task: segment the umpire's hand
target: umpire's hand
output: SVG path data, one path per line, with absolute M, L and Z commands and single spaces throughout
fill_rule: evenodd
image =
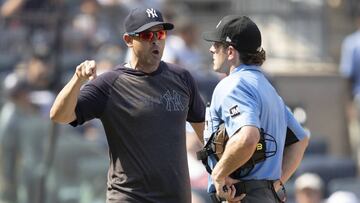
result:
M 245 194 L 241 194 L 240 196 L 235 197 L 236 191 L 236 187 L 235 189 L 234 184 L 240 182 L 239 180 L 233 179 L 229 177 L 222 178 L 214 177 L 212 175 L 212 177 L 216 191 L 218 196 L 225 199 L 230 203 L 240 203 L 241 201 L 245 196 Z
M 91 80 L 95 79 L 97 77 L 96 70 L 96 62 L 93 60 L 87 60 L 85 61 L 76 67 L 76 74 L 78 78 L 82 81 Z

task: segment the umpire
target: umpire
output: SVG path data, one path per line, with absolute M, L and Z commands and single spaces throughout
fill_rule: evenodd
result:
M 227 74 L 226 78 L 221 81 L 216 87 L 213 94 L 212 101 L 207 113 L 204 139 L 206 143 L 209 138 L 219 127 L 223 122 L 229 138 L 221 159 L 216 159 L 214 155 L 210 155 L 210 166 L 214 166 L 212 172 L 208 190 L 211 193 L 216 193 L 218 197 L 228 200 L 229 202 L 264 203 L 285 202 L 284 198 L 277 193 L 283 185 L 294 172 L 300 163 L 309 140 L 308 136 L 289 110 L 274 88 L 265 77 L 260 67 L 265 60 L 265 52 L 261 45 L 261 34 L 256 24 L 248 16 L 230 15 L 224 17 L 217 25 L 215 30 L 203 33 L 203 38 L 207 41 L 213 42 L 210 51 L 213 56 L 213 70 Z M 264 160 L 255 164 L 245 173 L 234 173 L 252 158 L 254 151 L 258 150 L 258 144 L 260 140 L 265 140 L 265 146 L 267 151 L 273 155 L 266 155 Z M 244 195 L 235 195 L 240 193 Z

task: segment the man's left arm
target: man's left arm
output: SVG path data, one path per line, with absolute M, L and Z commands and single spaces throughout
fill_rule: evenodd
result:
M 300 164 L 309 141 L 309 137 L 305 137 L 305 138 L 297 142 L 286 147 L 285 147 L 283 156 L 282 169 L 282 173 L 280 179 L 282 183 L 288 182 L 287 181 L 296 170 Z M 281 188 L 280 181 L 276 181 L 274 185 L 276 191 L 277 191 Z
M 281 188 L 280 181 L 285 184 L 287 181 L 296 170 L 299 166 L 303 157 L 304 153 L 309 142 L 309 137 L 304 130 L 300 124 L 298 123 L 289 109 L 286 109 L 287 116 L 288 120 L 287 123 L 288 127 L 287 130 L 285 147 L 283 155 L 282 168 L 282 173 L 279 181 L 275 181 L 274 186 L 276 191 Z

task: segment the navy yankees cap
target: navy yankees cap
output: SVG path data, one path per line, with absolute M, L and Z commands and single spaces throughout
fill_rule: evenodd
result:
M 165 31 L 166 30 L 170 30 L 174 28 L 174 24 L 164 22 L 161 12 L 156 9 L 152 8 L 136 8 L 132 10 L 131 10 L 129 14 L 125 19 L 124 24 L 126 33 L 138 33 L 146 30 L 154 26 L 159 25 L 163 25 Z
M 240 52 L 255 53 L 261 49 L 261 35 L 260 31 L 257 26 L 250 18 L 246 16 L 234 15 L 228 15 L 221 19 L 217 25 L 215 30 L 209 32 L 205 32 L 201 35 L 206 41 L 219 42 L 227 43 L 232 45 Z

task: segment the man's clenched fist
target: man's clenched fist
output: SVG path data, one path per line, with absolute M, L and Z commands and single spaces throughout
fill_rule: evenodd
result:
M 79 79 L 83 81 L 87 80 L 91 80 L 96 78 L 97 77 L 96 70 L 96 62 L 93 60 L 87 60 L 85 61 L 76 67 L 76 74 Z

